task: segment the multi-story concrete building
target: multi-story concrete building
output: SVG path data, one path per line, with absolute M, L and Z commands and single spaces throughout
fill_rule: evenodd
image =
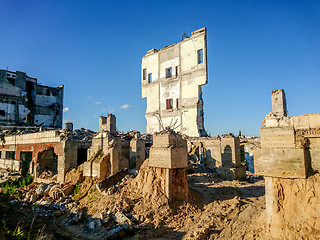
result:
M 14 72 L 6 70 L 0 70 L 0 125 L 32 125 L 58 128 L 62 128 L 63 97 L 63 85 L 58 87 L 51 87 L 39 85 L 36 78 L 29 77 L 23 72 L 18 71 Z
M 201 86 L 207 84 L 207 58 L 206 27 L 193 32 L 191 36 L 184 39 L 180 42 L 163 48 L 159 50 L 153 49 L 149 50 L 146 55 L 142 58 L 141 79 L 142 97 L 147 99 L 147 104 L 146 115 L 147 125 L 146 129 L 147 133 L 151 133 L 159 131 L 169 126 L 177 131 L 190 136 L 205 136 L 206 134 L 204 127 L 204 118 L 202 92 Z

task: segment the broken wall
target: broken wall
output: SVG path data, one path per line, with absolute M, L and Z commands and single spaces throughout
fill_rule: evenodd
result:
M 203 119 L 203 103 L 201 86 L 207 84 L 207 68 L 206 29 L 203 28 L 193 32 L 191 36 L 186 38 L 180 42 L 158 50 L 153 49 L 149 50 L 142 60 L 141 71 L 141 79 L 142 97 L 147 99 L 146 117 L 147 123 L 146 132 L 151 133 L 158 132 L 169 126 L 180 132 L 189 136 L 202 136 L 206 135 Z
M 7 125 L 39 125 L 47 127 L 62 128 L 63 96 L 63 86 L 61 86 L 54 88 L 37 84 L 37 79 L 29 77 L 24 73 L 18 71 L 14 72 L 6 70 L 0 70 L 0 123 Z
M 286 238 L 290 239 L 317 238 L 320 232 L 320 210 L 318 206 L 320 193 L 319 186 L 320 177 L 318 173 L 320 169 L 320 160 L 319 156 L 320 148 L 320 113 L 310 114 L 292 117 L 288 117 L 283 114 L 270 112 L 263 120 L 263 126 L 260 131 L 261 146 L 255 150 L 255 165 L 256 173 L 265 176 L 266 185 L 266 219 L 268 231 L 272 239 L 282 239 Z M 286 105 L 281 108 L 286 110 Z
M 63 131 L 54 130 L 50 131 L 46 131 L 26 134 L 5 136 L 1 146 L 0 147 L 1 154 L 0 163 L 0 168 L 8 168 L 19 171 L 22 167 L 22 157 L 26 152 L 31 153 L 30 170 L 36 179 L 39 174 L 38 170 L 42 170 L 48 166 L 56 168 L 57 167 L 52 166 L 57 164 L 58 177 L 58 181 L 63 182 L 67 170 L 77 166 L 77 155 L 78 143 L 70 139 L 63 137 Z M 39 163 L 39 153 L 47 151 L 52 148 L 51 157 L 48 155 L 43 157 L 49 161 L 42 161 L 43 166 L 39 165 L 41 161 Z M 57 155 L 57 163 L 56 161 L 53 156 Z M 12 155 L 6 153 L 12 151 Z M 50 164 L 50 158 L 54 161 Z

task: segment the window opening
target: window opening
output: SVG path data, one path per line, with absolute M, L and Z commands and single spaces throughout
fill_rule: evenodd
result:
M 143 69 L 143 80 L 146 80 L 146 69 L 147 68 Z
M 0 110 L 0 116 L 5 116 L 5 111 L 4 110 Z
M 152 81 L 152 73 L 149 73 L 148 76 L 148 83 L 151 83 Z
M 178 110 L 179 106 L 179 99 L 176 99 L 176 107 Z
M 178 76 L 178 66 L 175 67 L 176 76 Z
M 7 77 L 7 79 L 14 87 L 15 85 L 15 79 L 10 77 L 11 78 Z
M 168 68 L 166 70 L 166 78 L 168 78 L 172 77 L 172 67 Z
M 203 49 L 199 49 L 201 50 L 198 50 L 197 55 L 198 53 L 198 64 L 203 63 Z
M 173 106 L 173 99 L 172 98 L 170 99 L 166 99 L 166 109 L 172 109 L 173 108 L 172 104 Z
M 6 159 L 15 159 L 15 151 L 6 151 Z

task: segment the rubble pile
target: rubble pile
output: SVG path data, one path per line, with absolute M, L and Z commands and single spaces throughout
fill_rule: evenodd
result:
M 96 132 L 93 131 L 88 129 L 82 128 L 81 129 L 77 129 L 72 132 L 73 139 L 79 142 L 79 143 L 86 142 L 91 142 L 92 140 L 92 139 L 96 133 Z
M 48 232 L 52 232 L 52 239 L 59 239 L 63 236 L 67 239 L 120 239 L 134 234 L 141 239 L 169 238 L 174 239 L 207 239 L 210 235 L 212 239 L 254 239 L 259 239 L 263 232 L 260 225 L 255 223 L 265 220 L 261 215 L 264 210 L 264 188 L 261 180 L 250 183 L 234 181 L 223 181 L 213 173 L 194 173 L 188 175 L 188 185 L 195 197 L 187 202 L 181 201 L 169 204 L 166 196 L 161 191 L 161 179 L 153 178 L 158 173 L 148 166 L 148 159 L 141 167 L 138 176 L 136 171 L 122 172 L 106 181 L 102 181 L 100 185 L 102 192 L 98 191 L 97 187 L 98 181 L 87 177 L 83 177 L 83 168 L 73 169 L 66 174 L 66 184 L 49 183 L 33 183 L 22 188 L 17 189 L 18 193 L 10 199 L 11 208 L 20 211 L 31 211 L 27 214 L 38 218 L 48 227 Z
M 10 171 L 2 169 L 0 169 L 0 184 L 6 183 L 7 182 L 20 180 L 22 177 L 22 175 L 18 172 L 14 171 Z
M 41 129 L 37 127 L 33 128 L 14 128 L 14 127 L 10 129 L 0 129 L 0 135 L 6 136 L 9 135 L 18 135 L 32 133 L 39 132 L 40 130 Z

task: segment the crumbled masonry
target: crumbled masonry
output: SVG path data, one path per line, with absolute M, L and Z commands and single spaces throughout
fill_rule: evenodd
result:
M 286 102 L 284 90 L 280 89 L 272 91 L 272 108 L 273 112 L 269 113 L 263 120 L 263 126 L 260 131 L 261 146 L 254 151 L 256 173 L 265 176 L 266 192 L 266 213 L 267 231 L 272 239 L 302 239 L 307 236 L 311 239 L 318 238 L 320 231 L 320 211 L 319 207 L 320 197 L 320 177 L 319 173 L 320 167 L 320 113 L 316 113 L 291 117 L 287 117 L 286 112 Z

